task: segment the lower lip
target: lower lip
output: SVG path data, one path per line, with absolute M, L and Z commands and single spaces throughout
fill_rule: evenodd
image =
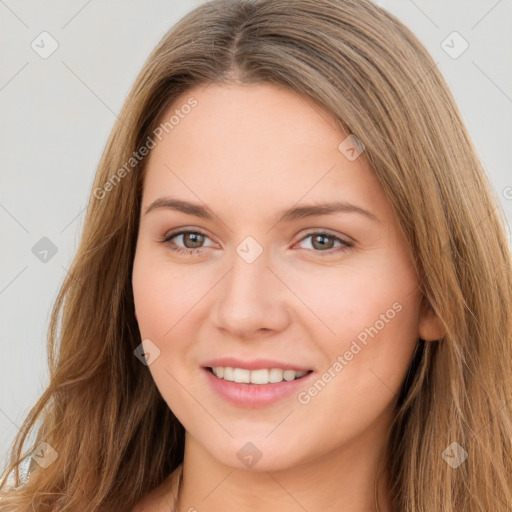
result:
M 229 402 L 239 407 L 254 408 L 263 407 L 275 403 L 284 398 L 289 396 L 306 385 L 314 372 L 308 374 L 301 378 L 290 381 L 283 381 L 279 383 L 266 384 L 262 385 L 232 382 L 216 377 L 208 368 L 203 368 L 207 378 L 212 387 L 218 394 Z

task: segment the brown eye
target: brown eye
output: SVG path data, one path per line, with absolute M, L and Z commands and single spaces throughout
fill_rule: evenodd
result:
M 189 230 L 183 230 L 169 234 L 162 238 L 159 242 L 167 246 L 173 251 L 180 254 L 194 255 L 202 253 L 207 248 L 214 245 L 208 236 L 203 233 Z M 210 241 L 208 245 L 203 245 L 206 241 Z
M 324 250 L 325 249 L 331 249 L 334 245 L 334 237 L 321 234 L 317 234 L 312 236 L 312 246 L 316 249 Z
M 354 243 L 345 240 L 328 232 L 314 232 L 304 237 L 300 242 L 301 243 L 307 240 L 310 240 L 310 247 L 304 247 L 302 248 L 310 249 L 318 253 L 324 253 L 329 254 L 344 251 L 354 246 Z
M 204 241 L 204 235 L 200 233 L 192 232 L 188 232 L 183 234 L 183 243 L 186 248 L 188 248 L 193 249 L 201 247 L 201 246 Z

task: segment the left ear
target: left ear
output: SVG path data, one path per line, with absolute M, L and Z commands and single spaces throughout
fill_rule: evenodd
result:
M 442 323 L 426 297 L 423 297 L 421 301 L 420 307 L 419 330 L 419 337 L 426 341 L 435 341 L 440 339 L 445 335 L 446 331 Z

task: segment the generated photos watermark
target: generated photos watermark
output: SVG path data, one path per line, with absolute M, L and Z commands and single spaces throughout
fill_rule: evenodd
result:
M 174 110 L 174 114 L 165 122 L 160 124 L 152 133 L 152 136 L 148 136 L 144 144 L 128 158 L 127 162 L 113 174 L 109 178 L 101 187 L 94 187 L 93 194 L 96 199 L 101 200 L 106 197 L 107 193 L 113 190 L 121 181 L 129 173 L 143 160 L 156 145 L 155 138 L 161 141 L 164 133 L 168 134 L 198 105 L 198 101 L 194 98 L 190 97 L 187 102 L 179 108 Z
M 333 363 L 307 390 L 303 390 L 298 393 L 297 398 L 300 404 L 305 405 L 309 404 L 313 398 L 317 396 L 354 358 L 358 354 L 367 346 L 370 337 L 372 339 L 376 336 L 390 323 L 403 308 L 402 304 L 396 302 L 384 313 L 382 313 L 372 326 L 368 327 L 361 331 L 351 343 L 350 348 L 345 351 L 342 355 L 338 355 L 336 359 Z

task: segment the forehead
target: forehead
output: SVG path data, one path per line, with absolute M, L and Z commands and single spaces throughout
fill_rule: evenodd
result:
M 144 186 L 144 195 L 150 200 L 163 193 L 177 192 L 191 200 L 214 198 L 221 198 L 239 207 L 276 203 L 276 208 L 288 206 L 306 196 L 310 200 L 347 200 L 356 197 L 370 204 L 382 201 L 382 193 L 364 157 L 350 162 L 337 148 L 347 136 L 321 107 L 290 90 L 272 84 L 222 85 L 192 88 L 177 98 L 162 118 L 162 124 L 172 119 L 149 156 Z M 195 103 L 193 108 L 184 107 Z
M 192 148 L 197 153 L 197 144 L 208 144 L 210 155 L 218 160 L 219 154 L 223 158 L 229 155 L 230 161 L 241 160 L 248 164 L 247 159 L 251 156 L 263 157 L 268 156 L 275 158 L 279 156 L 292 160 L 295 154 L 286 151 L 301 148 L 300 155 L 305 158 L 308 154 L 336 150 L 342 133 L 334 127 L 334 122 L 320 106 L 290 90 L 276 85 L 263 83 L 259 84 L 236 85 L 224 84 L 193 88 L 178 97 L 163 117 L 163 122 L 181 110 L 186 111 L 185 106 L 192 97 L 198 104 L 173 126 L 169 134 L 162 134 L 170 146 L 179 144 L 181 152 Z

